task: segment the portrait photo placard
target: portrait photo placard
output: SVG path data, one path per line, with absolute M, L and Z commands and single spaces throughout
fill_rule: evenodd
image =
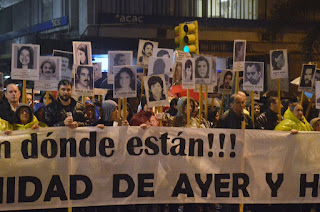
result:
M 246 40 L 234 40 L 233 58 L 233 71 L 243 71 L 244 69 L 245 60 L 246 54 Z
M 73 46 L 74 64 L 77 65 L 92 65 L 92 53 L 91 42 L 85 42 L 77 41 L 73 41 Z
M 161 75 L 156 75 L 148 76 L 144 78 L 144 83 L 147 102 L 148 107 L 164 106 L 169 105 L 165 77 L 162 73 Z
M 195 87 L 195 59 L 193 58 L 185 58 L 185 56 L 182 60 L 182 85 L 183 89 L 194 89 Z
M 315 84 L 316 93 L 315 91 L 316 99 L 315 97 L 316 100 L 316 109 L 320 109 L 320 81 L 316 81 Z
M 139 42 L 138 50 L 137 61 L 137 65 L 144 68 L 148 67 L 150 57 L 154 56 L 153 55 L 153 50 L 154 48 L 158 48 L 158 42 L 151 41 L 147 40 L 144 40 L 140 39 Z
M 136 97 L 137 95 L 137 67 L 135 66 L 114 66 L 114 70 L 113 68 L 114 74 L 113 95 L 114 98 L 125 98 Z
M 154 57 L 150 57 L 148 67 L 148 76 L 152 75 L 156 75 L 163 74 L 169 75 L 170 71 L 171 63 L 172 63 L 171 59 L 165 58 Z
M 312 91 L 313 85 L 316 69 L 316 65 L 312 64 L 313 65 L 307 64 L 303 64 L 301 73 L 300 78 L 300 82 L 299 86 L 298 91 Z
M 4 73 L 0 72 L 0 91 L 3 91 L 4 89 L 4 85 L 3 74 Z
M 264 63 L 262 62 L 250 62 L 246 61 L 245 63 L 244 76 L 243 75 L 244 81 L 243 86 L 243 90 L 248 91 L 263 91 L 264 81 Z
M 53 50 L 53 56 L 56 56 L 61 57 L 61 80 L 67 80 L 71 82 L 72 82 L 72 78 L 73 60 L 73 54 L 72 52 L 68 52 L 59 50 Z
M 314 76 L 313 90 L 315 90 L 316 82 L 319 81 L 320 81 L 320 69 L 316 68 L 315 77 Z
M 131 51 L 108 51 L 108 84 L 113 84 L 114 77 L 113 72 L 113 67 L 116 66 L 122 66 L 127 65 L 125 66 L 132 65 L 133 63 L 133 52 Z
M 94 93 L 94 81 L 93 66 L 89 66 L 79 65 L 75 67 L 74 86 L 75 93 L 80 96 L 92 96 Z
M 46 91 L 57 91 L 58 89 L 58 84 L 61 78 L 61 57 L 56 57 L 40 56 L 39 75 L 39 80 L 34 81 L 34 88 L 35 90 Z
M 289 78 L 288 77 L 288 62 L 287 49 L 281 49 L 279 50 L 271 50 L 270 53 L 270 61 L 271 79 Z
M 219 84 L 219 89 L 218 91 L 219 93 L 230 94 L 232 90 L 234 76 L 234 72 L 232 70 L 226 69 L 228 70 L 222 70 L 221 75 L 221 76 Z
M 33 81 L 35 80 L 39 80 L 39 73 L 38 69 L 39 67 L 40 49 L 40 45 L 26 44 L 12 44 L 12 58 L 11 73 L 11 77 L 12 79 L 23 80 L 29 80 Z
M 212 59 L 210 56 L 196 55 L 194 56 L 195 60 L 195 82 L 196 84 L 211 85 L 212 81 L 211 77 L 212 73 Z
M 174 57 L 173 53 L 174 51 L 173 49 L 157 48 L 153 48 L 153 57 L 159 57 L 164 58 L 171 59 L 171 61 L 173 61 L 173 57 Z M 172 63 L 173 65 L 173 62 Z

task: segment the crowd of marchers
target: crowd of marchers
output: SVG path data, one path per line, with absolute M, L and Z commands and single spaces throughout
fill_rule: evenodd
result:
M 43 127 L 49 127 L 64 126 L 74 129 L 78 127 L 95 126 L 103 129 L 106 126 L 139 126 L 143 128 L 162 126 L 175 127 L 187 127 L 187 117 L 188 109 L 190 112 L 190 127 L 195 128 L 207 128 L 252 129 L 271 130 L 290 131 L 294 134 L 300 131 L 320 131 L 320 119 L 317 114 L 311 114 L 311 117 L 315 117 L 309 123 L 304 116 L 303 106 L 298 102 L 286 102 L 285 107 L 279 102 L 277 97 L 269 97 L 264 105 L 254 104 L 254 111 L 247 107 L 247 98 L 245 93 L 241 91 L 230 96 L 229 103 L 229 109 L 221 112 L 219 107 L 209 106 L 207 119 L 203 118 L 204 114 L 199 115 L 199 102 L 190 98 L 190 108 L 187 107 L 187 97 L 173 98 L 170 101 L 170 105 L 163 114 L 155 112 L 154 108 L 148 106 L 146 97 L 139 92 L 137 97 L 133 98 L 128 98 L 126 116 L 126 120 L 122 120 L 123 109 L 118 107 L 117 100 L 113 98 L 112 91 L 108 91 L 103 101 L 100 101 L 87 97 L 86 101 L 77 101 L 72 96 L 72 83 L 66 80 L 61 80 L 58 85 L 57 96 L 51 94 L 42 96 L 39 102 L 34 102 L 31 95 L 27 96 L 28 104 L 21 102 L 21 92 L 15 84 L 8 84 L 4 92 L 0 96 L 0 131 L 9 136 L 16 130 L 32 129 L 34 130 Z M 213 207 L 213 211 L 222 210 L 222 206 L 218 204 L 213 204 L 205 207 Z M 198 211 L 199 207 L 195 208 L 190 205 L 190 211 Z M 169 206 L 163 205 L 159 207 L 166 211 Z M 279 115 L 278 110 L 281 106 L 283 114 Z M 250 116 L 249 111 L 253 111 L 255 116 Z M 185 206 L 185 211 L 188 211 L 189 206 Z M 170 206 L 171 210 L 175 207 L 181 206 Z M 227 209 L 231 206 L 223 206 Z

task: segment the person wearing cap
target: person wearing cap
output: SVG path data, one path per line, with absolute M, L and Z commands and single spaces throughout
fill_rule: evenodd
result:
M 30 107 L 26 104 L 24 103 L 20 103 L 22 104 L 19 104 L 16 110 L 14 118 L 15 122 L 13 125 L 13 130 L 36 129 L 39 128 L 39 123 L 38 119 L 34 116 L 32 111 Z
M 35 103 L 33 107 L 33 112 L 37 119 L 38 119 L 39 123 L 38 125 L 41 127 L 48 127 L 45 123 L 45 118 L 44 114 L 45 110 L 45 105 L 42 103 Z
M 320 131 L 320 117 L 316 118 L 313 118 L 310 122 L 310 124 L 314 130 L 315 131 Z

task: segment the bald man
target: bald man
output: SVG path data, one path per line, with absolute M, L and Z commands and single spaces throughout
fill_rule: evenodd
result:
M 0 104 L 0 118 L 5 120 L 9 122 L 11 125 L 14 121 L 14 114 L 16 109 L 19 104 L 19 100 L 21 95 L 21 93 L 18 87 L 14 84 L 8 84 L 6 88 L 5 94 L 5 98 Z

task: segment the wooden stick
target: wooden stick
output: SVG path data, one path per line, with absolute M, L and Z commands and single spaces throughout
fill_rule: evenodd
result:
M 46 98 L 46 102 L 45 106 L 49 105 L 48 104 L 49 98 L 49 91 L 46 91 L 46 96 L 45 94 Z
M 208 118 L 208 87 L 209 86 L 205 85 L 205 120 L 209 119 Z
M 239 73 L 240 72 L 236 71 L 236 76 L 235 80 L 236 78 L 235 87 L 235 93 L 238 93 L 239 89 Z
M 101 95 L 98 95 L 98 101 L 101 102 Z
M 240 204 L 239 207 L 239 212 L 243 212 L 244 206 L 244 204 Z
M 144 68 L 143 69 L 143 75 L 141 81 L 142 79 L 141 86 L 141 95 L 143 95 L 144 91 L 144 78 L 146 74 L 146 70 L 148 69 Z
M 251 102 L 251 117 L 253 124 L 254 122 L 254 91 L 252 91 L 250 92 Z
M 127 98 L 123 98 L 123 121 L 127 120 L 127 114 L 128 116 L 127 111 Z
M 22 95 L 23 93 L 22 97 L 22 101 L 23 103 L 27 103 L 26 93 L 27 95 L 26 91 L 27 93 L 26 88 L 26 80 L 23 80 L 23 88 Z
M 158 107 L 158 112 L 161 113 L 163 113 L 163 107 L 161 106 Z M 163 125 L 163 123 L 161 119 L 160 121 L 160 127 L 164 126 Z
M 200 105 L 199 114 L 199 119 L 198 123 L 199 121 L 199 126 L 201 125 L 202 119 L 203 104 L 203 97 L 202 88 L 202 84 L 200 84 L 199 93 L 199 107 Z
M 280 79 L 277 79 L 278 94 L 277 92 L 278 96 L 278 119 L 280 123 L 282 121 L 281 112 L 281 99 L 280 84 Z
M 189 129 L 190 125 L 190 89 L 187 89 L 187 126 Z
M 118 98 L 118 109 L 119 113 L 118 111 L 118 117 L 116 118 L 120 119 L 121 117 L 121 107 L 122 99 L 120 98 Z

